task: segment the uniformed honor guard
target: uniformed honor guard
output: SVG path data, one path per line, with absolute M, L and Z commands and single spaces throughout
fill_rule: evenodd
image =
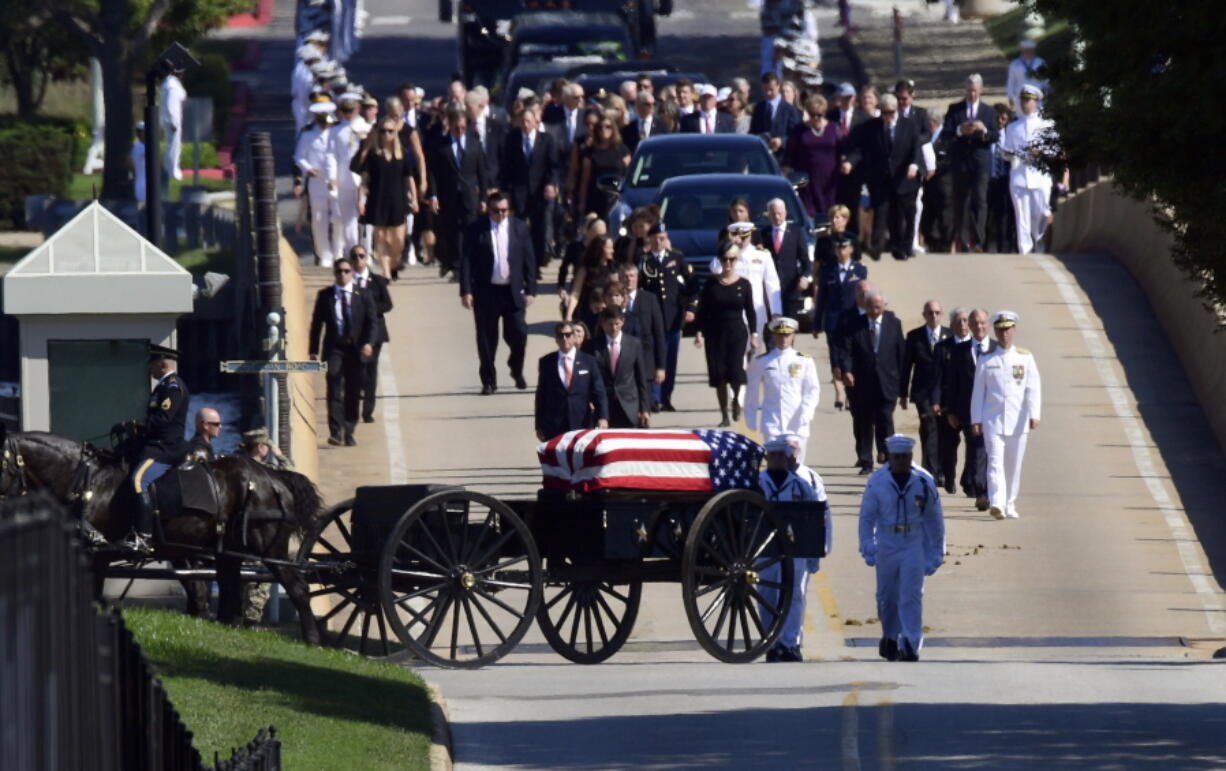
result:
M 184 439 L 189 398 L 188 389 L 176 372 L 178 352 L 171 348 L 151 343 L 149 347 L 148 371 L 151 378 L 157 381 L 150 397 L 140 433 L 140 449 L 136 456 L 130 477 L 139 502 L 133 513 L 130 534 L 124 543 L 133 549 L 146 552 L 151 550 L 152 519 L 154 508 L 149 489 L 153 482 L 181 461 L 185 448 Z
M 1035 157 L 1041 153 L 1045 144 L 1054 140 L 1054 121 L 1043 117 L 1038 110 L 1042 93 L 1037 86 L 1027 84 L 1020 89 L 1020 116 L 1007 125 L 1002 135 L 1001 148 L 1010 158 L 1009 191 L 1014 207 L 1019 254 L 1029 254 L 1039 250 L 1052 213 L 1051 206 L 1052 179 L 1049 173 L 1035 164 Z
M 794 435 L 800 438 L 799 463 L 803 463 L 805 447 L 810 431 L 810 423 L 818 405 L 820 394 L 820 383 L 814 359 L 792 347 L 799 326 L 795 319 L 779 317 L 772 320 L 768 326 L 774 341 L 773 349 L 753 359 L 748 370 L 744 410 L 746 425 L 751 430 L 760 430 L 767 441 L 786 435 Z
M 872 472 L 864 492 L 859 515 L 860 551 L 867 565 L 876 568 L 878 613 L 883 631 L 878 653 L 887 660 L 918 661 L 923 640 L 922 599 L 924 578 L 934 574 L 944 561 L 945 543 L 942 504 L 932 475 L 911 463 L 915 439 L 895 433 L 886 440 L 888 464 Z
M 816 473 L 796 461 L 797 452 L 803 445 L 799 437 L 783 435 L 766 443 L 767 468 L 759 474 L 759 487 L 768 501 L 812 501 L 824 509 L 826 539 L 825 552 L 829 555 L 831 544 L 831 514 L 823 482 Z M 779 639 L 766 656 L 767 662 L 803 662 L 801 650 L 807 589 L 811 575 L 820 570 L 820 560 L 816 558 L 795 558 L 794 565 L 792 598 Z M 761 571 L 764 581 L 779 582 L 782 569 L 776 564 Z M 762 585 L 761 592 L 766 602 L 774 602 L 775 590 Z M 764 626 L 773 623 L 773 615 L 764 609 Z
M 983 437 L 987 459 L 987 489 L 990 514 L 996 519 L 1019 517 L 1016 505 L 1028 433 L 1039 426 L 1041 414 L 1041 379 L 1033 354 L 1026 349 L 1012 345 L 1019 316 L 1012 311 L 1002 310 L 993 315 L 992 321 L 998 345 L 996 351 L 980 359 L 976 371 L 971 400 L 972 433 Z
M 334 264 L 335 252 L 333 245 L 334 235 L 340 237 L 339 229 L 334 233 L 332 196 L 327 175 L 327 168 L 332 130 L 331 119 L 336 110 L 336 104 L 326 100 L 313 102 L 308 109 L 316 121 L 300 133 L 294 152 L 294 163 L 302 173 L 310 210 L 312 241 L 317 266 L 330 267 Z
M 691 267 L 680 252 L 672 249 L 668 234 L 661 223 L 651 226 L 648 232 L 650 251 L 644 253 L 640 267 L 642 289 L 653 294 L 659 299 L 663 315 L 666 353 L 665 362 L 666 375 L 663 383 L 653 387 L 653 399 L 666 413 L 675 411 L 671 398 L 675 385 L 681 339 L 685 325 L 694 321 L 699 285 Z

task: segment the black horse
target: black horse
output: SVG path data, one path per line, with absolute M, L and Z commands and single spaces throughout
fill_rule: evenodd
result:
M 227 456 L 201 464 L 214 495 L 215 506 L 185 509 L 158 522 L 156 556 L 173 561 L 216 559 L 220 591 L 218 620 L 235 624 L 241 614 L 241 568 L 244 556 L 261 560 L 286 591 L 300 616 L 303 640 L 317 645 L 320 635 L 310 608 L 308 586 L 302 574 L 289 563 L 291 537 L 308 531 L 322 506 L 318 490 L 308 478 L 295 472 L 270 468 L 241 457 Z M 114 547 L 128 531 L 135 498 L 127 488 L 128 470 L 121 453 L 101 449 L 54 434 L 43 432 L 8 433 L 0 423 L 0 499 L 37 490 L 46 491 L 79 518 L 83 530 L 94 545 L 96 575 L 102 577 L 111 562 L 132 557 L 131 553 Z

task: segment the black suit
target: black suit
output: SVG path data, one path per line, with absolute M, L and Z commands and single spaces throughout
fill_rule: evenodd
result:
M 475 130 L 470 128 L 464 140 L 464 148 L 458 164 L 455 156 L 453 137 L 446 133 L 433 142 L 428 162 L 429 196 L 438 200 L 440 211 L 434 222 L 437 241 L 436 252 L 439 256 L 440 270 L 444 273 L 455 269 L 464 251 L 462 240 L 463 233 L 479 216 L 481 199 L 485 191 L 493 186 L 486 159 Z
M 780 248 L 776 252 L 774 240 L 774 226 L 768 226 L 762 230 L 761 237 L 774 262 L 780 283 L 783 308 L 783 315 L 794 318 L 803 306 L 803 294 L 799 287 L 800 279 L 812 275 L 812 263 L 809 254 L 807 241 L 799 227 L 785 223 Z
M 838 189 L 836 193 L 836 201 L 850 209 L 849 230 L 854 231 L 858 228 L 858 214 L 860 206 L 861 182 L 858 172 L 854 170 L 848 175 L 838 174 Z M 844 111 L 832 107 L 828 114 L 828 119 L 837 125 L 840 139 L 839 152 L 841 156 L 845 156 L 852 142 L 852 134 L 859 125 L 874 118 L 860 108 L 853 108 L 849 127 L 844 121 Z M 865 239 L 870 234 L 862 234 Z
M 508 134 L 510 130 L 506 123 L 491 115 L 485 120 L 486 134 L 482 147 L 486 162 L 487 172 L 491 181 L 491 186 L 501 178 L 501 170 Z M 475 121 L 470 120 L 469 124 L 472 128 L 472 133 L 479 137 Z
M 697 110 L 681 117 L 679 124 L 679 130 L 683 133 L 702 133 L 702 113 Z M 730 114 L 716 109 L 714 125 L 711 132 L 719 134 L 736 132 L 736 126 L 735 121 Z
M 507 228 L 507 244 L 508 284 L 492 283 L 496 262 L 490 217 L 483 217 L 471 226 L 464 238 L 465 251 L 461 260 L 459 282 L 461 296 L 472 295 L 477 344 L 480 363 L 479 372 L 482 385 L 496 387 L 497 379 L 494 361 L 498 343 L 498 327 L 501 319 L 503 337 L 510 349 L 508 363 L 513 379 L 522 379 L 527 333 L 524 311 L 527 297 L 537 295 L 536 262 L 527 225 L 521 220 L 509 216 L 503 226 Z
M 992 161 L 992 145 L 999 139 L 995 111 L 981 99 L 972 115 L 966 100 L 950 105 L 945 116 L 941 138 L 948 145 L 953 183 L 953 228 L 955 236 L 961 239 L 965 247 L 982 247 L 985 240 L 988 184 Z M 982 122 L 986 129 L 985 134 L 958 136 L 959 125 L 968 120 Z
M 377 315 L 377 329 L 373 355 L 369 360 L 363 363 L 362 406 L 362 415 L 365 420 L 373 419 L 378 381 L 378 361 L 383 344 L 390 341 L 385 318 L 385 314 L 393 310 L 393 304 L 390 296 L 388 279 L 380 275 L 369 273 L 369 285 L 364 283 L 362 277 L 355 275 L 354 280 L 371 298 L 375 306 Z
M 584 111 L 581 109 L 576 111 L 575 120 L 575 132 L 573 138 L 568 136 L 568 129 L 563 112 L 556 121 L 545 121 L 545 130 L 553 135 L 557 143 L 561 159 L 561 165 L 565 173 L 563 177 L 568 179 L 567 175 L 574 174 L 575 178 L 574 185 L 579 185 L 579 168 L 571 169 L 572 149 L 575 144 L 581 144 L 588 132 L 583 117 Z M 577 191 L 568 189 L 567 193 L 577 198 Z
M 974 436 L 971 431 L 971 399 L 978 356 L 971 346 L 976 342 L 972 340 L 951 345 L 948 360 L 943 373 L 940 398 L 943 416 L 955 415 L 967 447 L 965 463 L 961 477 L 963 489 L 975 496 L 986 495 L 986 453 L 982 436 Z M 995 341 L 988 340 L 988 353 L 996 349 Z
M 626 313 L 624 331 L 639 340 L 643 347 L 647 369 L 654 370 L 666 370 L 666 357 L 667 353 L 662 308 L 657 296 L 640 287 L 635 294 L 633 305 Z
M 888 125 L 881 117 L 863 123 L 853 131 L 847 158 L 858 173 L 858 178 L 868 186 L 872 206 L 876 212 L 871 235 L 871 249 L 875 255 L 883 251 L 887 228 L 889 237 L 888 250 L 897 258 L 911 257 L 914 236 L 915 204 L 916 194 L 921 183 L 920 170 L 923 164 L 919 131 L 913 121 L 896 119 L 891 133 Z M 914 175 L 908 176 L 911 167 L 915 168 Z
M 608 401 L 603 378 L 594 357 L 581 351 L 576 351 L 571 374 L 571 385 L 567 387 L 559 371 L 559 352 L 554 351 L 539 358 L 534 414 L 537 436 L 543 441 L 568 431 L 595 427 L 597 419 L 608 419 Z
M 594 337 L 592 347 L 609 399 L 609 424 L 611 428 L 638 428 L 638 414 L 650 411 L 650 378 L 641 344 L 637 338 L 622 332 L 617 367 L 615 373 L 610 366 L 609 341 L 603 332 Z
M 957 453 L 961 440 L 961 430 L 951 426 L 942 406 L 945 390 L 945 385 L 953 356 L 954 347 L 959 343 L 952 334 L 937 344 L 934 354 L 937 376 L 932 395 L 933 406 L 943 409 L 937 420 L 939 466 L 946 491 L 952 493 L 956 491 L 955 482 L 957 475 Z M 967 486 L 964 473 L 963 487 Z
M 780 148 L 775 153 L 777 158 L 782 158 L 782 154 L 786 149 L 787 140 L 794 128 L 802 122 L 803 116 L 797 108 L 780 98 L 779 102 L 772 117 L 770 102 L 764 99 L 758 102 L 754 107 L 751 118 L 749 133 L 781 140 Z
M 854 396 L 849 396 L 854 423 L 860 424 L 856 439 L 858 463 L 863 468 L 872 466 L 873 435 L 875 430 L 878 457 L 886 455 L 885 439 L 894 433 L 893 410 L 902 393 L 902 374 L 904 359 L 904 339 L 901 323 L 892 312 L 885 311 L 880 319 L 880 337 L 875 352 L 867 314 L 850 324 L 847 333 L 840 342 L 842 363 L 841 370 L 854 374 Z
M 950 332 L 947 327 L 940 327 L 935 331 L 936 344 L 930 344 L 931 338 L 928 326 L 924 325 L 908 332 L 906 337 L 902 381 L 902 398 L 909 398 L 915 405 L 920 422 L 921 457 L 923 467 L 937 479 L 943 475 L 940 457 L 939 416 L 933 412 L 933 405 L 940 394 L 940 378 L 941 374 L 939 342 L 949 338 Z
M 633 153 L 642 139 L 661 134 L 670 133 L 668 126 L 656 117 L 652 117 L 648 134 L 643 134 L 640 120 L 637 115 L 628 124 L 620 129 L 623 142 L 628 148 Z
M 371 295 L 364 290 L 354 287 L 349 294 L 349 320 L 346 329 L 338 326 L 336 313 L 337 285 L 331 285 L 318 291 L 312 315 L 309 342 L 309 353 L 312 358 L 320 354 L 320 331 L 323 330 L 322 349 L 322 360 L 327 363 L 326 392 L 329 433 L 332 439 L 351 439 L 358 419 L 359 398 L 363 372 L 360 350 L 365 345 L 375 346 L 379 333 L 377 309 Z
M 529 222 L 534 251 L 541 265 L 547 263 L 554 239 L 556 201 L 545 200 L 545 188 L 550 185 L 560 192 L 562 163 L 556 138 L 546 131 L 537 131 L 533 139 L 530 155 L 526 151 L 522 129 L 514 129 L 507 134 L 503 151 L 501 185 L 504 193 L 509 197 L 513 213 Z

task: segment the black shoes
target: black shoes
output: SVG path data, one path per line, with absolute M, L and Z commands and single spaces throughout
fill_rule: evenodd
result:
M 522 374 L 516 374 L 514 378 L 515 387 L 519 390 L 523 390 L 527 389 L 528 385 L 525 379 Z
M 368 424 L 376 422 L 372 414 L 371 416 L 363 416 L 363 422 Z
M 778 644 L 767 651 L 766 658 L 767 663 L 794 662 L 803 662 L 804 660 L 802 653 L 798 647 L 791 647 Z
M 662 404 L 659 402 L 653 402 L 651 409 L 651 413 L 657 413 L 661 412 L 662 408 Z
M 343 446 L 343 440 L 339 437 L 334 435 L 329 437 L 327 441 L 329 445 L 336 446 Z
M 490 395 L 496 393 L 496 386 L 490 385 L 482 385 L 481 395 Z
M 348 435 L 344 440 L 344 446 L 348 447 L 352 447 L 357 445 L 356 439 L 352 435 Z
M 731 411 L 732 409 L 732 421 L 735 422 L 740 419 L 741 412 L 741 408 L 738 400 L 734 398 L 732 402 Z
M 723 428 L 730 427 L 731 423 L 729 420 L 728 413 L 725 411 L 721 411 L 721 421 L 718 425 L 718 427 Z
M 859 469 L 858 475 L 863 476 L 870 475 L 873 470 L 872 466 L 866 465 L 862 465 Z
M 676 408 L 670 402 L 666 401 L 660 404 L 660 407 L 663 412 L 676 412 Z
M 979 511 L 985 511 L 988 509 L 989 503 L 988 499 L 986 495 L 980 495 L 976 497 L 976 509 Z
M 898 656 L 897 660 L 905 662 L 919 662 L 919 656 L 918 651 L 913 648 L 910 642 L 904 638 L 901 646 L 898 652 Z
M 899 647 L 897 641 L 892 639 L 882 638 L 879 644 L 879 656 L 888 661 L 895 661 L 899 660 Z

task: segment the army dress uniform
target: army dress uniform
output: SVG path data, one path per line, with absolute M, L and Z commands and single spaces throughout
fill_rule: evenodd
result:
M 130 479 L 138 501 L 131 524 L 135 536 L 131 541 L 137 548 L 143 548 L 142 538 L 151 532 L 153 506 L 149 490 L 151 484 L 181 461 L 185 450 L 185 436 L 190 395 L 186 385 L 175 370 L 162 376 L 151 393 L 142 427 L 141 446 L 130 474 Z M 150 362 L 163 359 L 178 360 L 178 351 L 158 345 L 150 345 Z
M 696 312 L 698 294 L 701 286 L 693 274 L 693 269 L 678 250 L 670 250 L 663 252 L 649 252 L 644 254 L 640 270 L 640 288 L 657 296 L 663 315 L 666 349 L 664 382 L 659 385 L 653 384 L 653 401 L 671 409 L 671 397 L 675 387 L 680 345 L 685 323 L 684 319 L 687 312 Z
M 990 513 L 997 519 L 1018 517 L 1016 502 L 1020 485 L 1022 467 L 1031 420 L 1039 420 L 1041 416 L 1041 381 L 1035 358 L 1029 350 L 1015 345 L 1007 349 L 1002 347 L 980 359 L 976 369 L 971 401 L 971 421 L 981 426 L 987 460 L 987 489 Z M 1017 315 L 1007 310 L 994 315 L 994 327 L 1016 324 Z
M 797 461 L 803 464 L 805 448 L 810 431 L 810 424 L 819 402 L 820 382 L 814 358 L 791 347 L 774 349 L 753 359 L 748 370 L 744 410 L 746 425 L 751 430 L 760 430 L 767 441 L 786 435 L 798 436 L 800 445 Z M 771 331 L 795 331 L 797 325 L 791 319 L 780 317 L 771 322 Z
M 922 602 L 924 578 L 934 573 L 944 561 L 945 543 L 942 505 L 933 477 L 921 468 L 913 465 L 901 483 L 894 477 L 890 465 L 879 468 L 871 474 L 863 494 L 859 515 L 860 552 L 868 566 L 876 568 L 878 615 L 884 631 L 880 649 L 883 657 L 893 661 L 900 655 L 905 660 L 917 660 L 923 641 Z M 910 452 L 916 442 L 909 437 L 895 435 L 886 440 L 889 453 Z

